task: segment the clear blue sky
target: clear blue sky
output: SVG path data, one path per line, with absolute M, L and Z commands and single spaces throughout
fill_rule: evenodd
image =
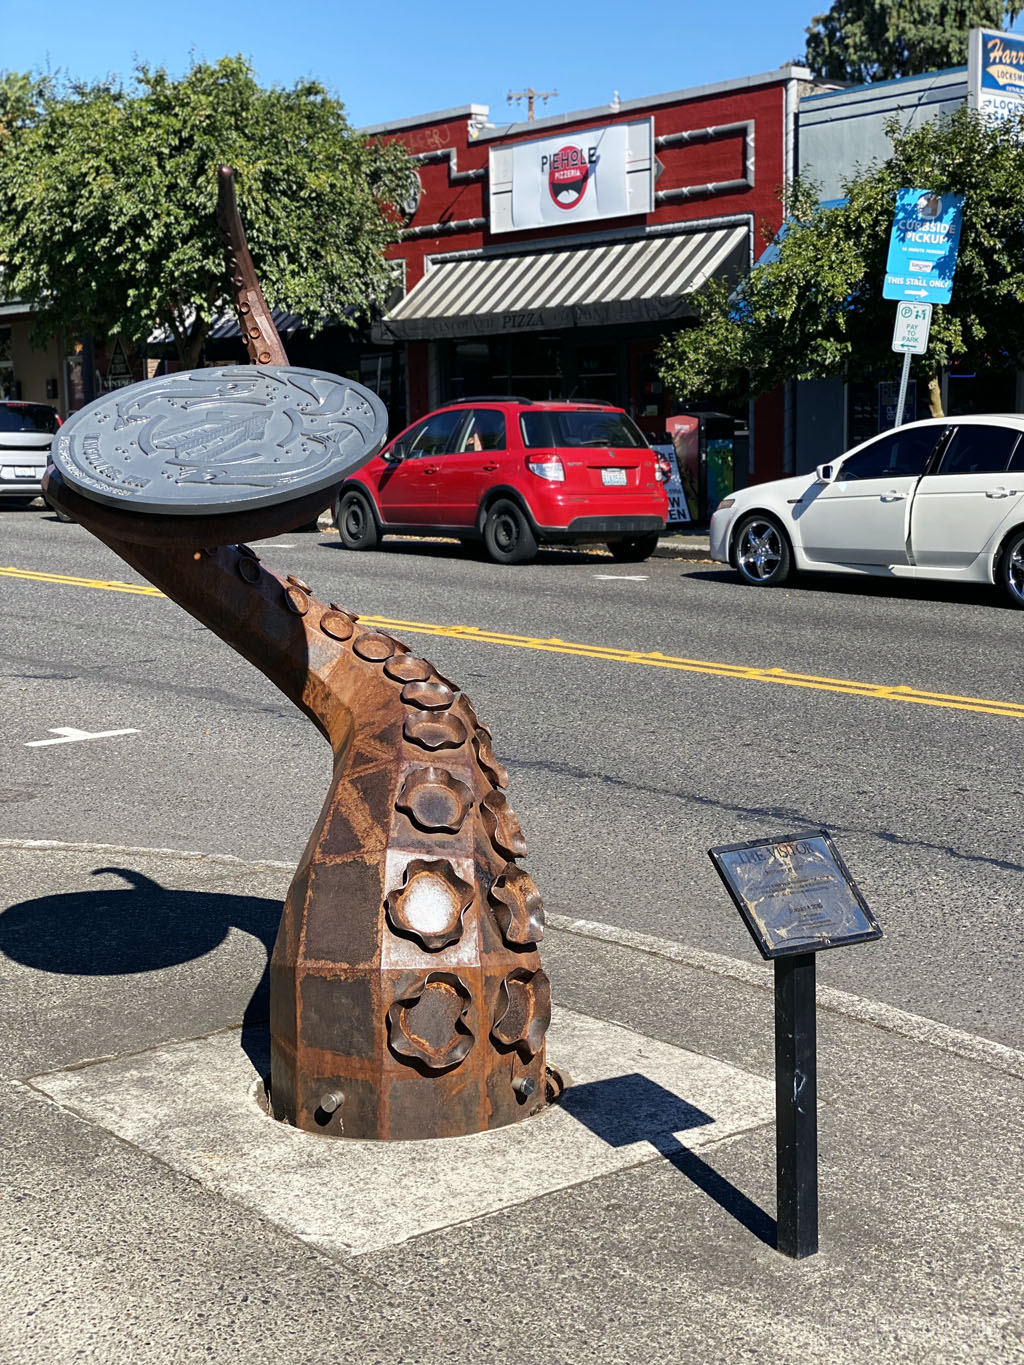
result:
M 192 59 L 209 60 L 240 52 L 251 60 L 263 84 L 289 84 L 312 75 L 341 98 L 355 127 L 470 103 L 488 104 L 494 124 L 518 117 L 505 98 L 509 90 L 557 90 L 559 96 L 538 107 L 538 116 L 599 106 L 610 102 L 615 90 L 624 100 L 772 70 L 803 55 L 805 29 L 814 14 L 828 8 L 828 0 L 777 0 L 773 5 L 743 0 L 724 6 L 687 0 L 572 0 L 489 4 L 474 0 L 391 0 L 357 4 L 321 0 L 177 0 L 161 5 L 138 0 L 51 0 L 38 8 L 21 0 L 0 0 L 0 69 L 58 69 L 75 78 L 93 81 L 112 73 L 128 77 L 137 59 L 182 75 Z

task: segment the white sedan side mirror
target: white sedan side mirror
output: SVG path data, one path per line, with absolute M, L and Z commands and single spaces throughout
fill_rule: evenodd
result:
M 831 463 L 827 463 L 818 466 L 816 471 L 817 481 L 818 484 L 829 484 L 834 480 L 836 473 L 836 465 Z

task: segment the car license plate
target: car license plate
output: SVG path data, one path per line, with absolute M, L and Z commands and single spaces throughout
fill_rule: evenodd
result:
M 28 467 L 16 466 L 14 472 L 16 479 L 39 479 L 41 471 L 33 467 Z
M 606 468 L 601 470 L 603 485 L 625 485 L 627 481 L 626 474 L 626 470 L 621 468 Z

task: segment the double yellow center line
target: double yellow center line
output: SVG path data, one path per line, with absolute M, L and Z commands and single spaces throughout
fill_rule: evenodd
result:
M 776 667 L 766 668 L 668 655 L 657 651 L 634 651 L 551 638 L 495 632 L 471 626 L 443 625 L 363 615 L 362 623 L 393 632 L 452 638 L 504 648 L 518 648 L 630 665 L 695 673 L 749 682 L 779 685 L 889 702 L 898 702 L 1024 719 L 1024 703 L 926 691 L 905 685 L 888 685 L 798 673 Z M 153 586 L 45 573 L 0 566 L 0 576 L 51 584 L 156 597 L 165 596 Z

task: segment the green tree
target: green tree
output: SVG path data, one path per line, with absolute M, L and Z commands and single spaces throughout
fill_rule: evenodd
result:
M 245 59 L 235 57 L 195 66 L 179 81 L 162 70 L 139 66 L 130 85 L 33 82 L 13 73 L 0 80 L 0 265 L 5 295 L 27 301 L 37 309 L 36 340 L 43 341 L 60 329 L 78 329 L 142 342 L 158 324 L 171 329 L 182 365 L 195 366 L 212 321 L 229 303 L 228 283 L 215 220 L 218 164 L 236 167 L 239 204 L 253 256 L 269 303 L 286 306 L 315 328 L 328 318 L 368 312 L 388 290 L 392 278 L 383 254 L 400 226 L 391 207 L 409 197 L 410 171 L 403 148 L 373 143 L 351 131 L 342 105 L 315 82 L 263 89 Z
M 971 27 L 1004 28 L 1014 21 L 1023 8 L 1019 0 L 836 0 L 827 13 L 815 16 L 807 30 L 806 63 L 815 74 L 826 79 L 864 83 L 959 65 L 967 62 L 968 37 Z
M 0 74 L 0 147 L 2 147 L 8 136 L 19 127 L 23 127 L 38 114 L 41 103 L 50 85 L 50 77 L 10 71 Z
M 941 416 L 937 370 L 962 356 L 983 369 L 1013 367 L 1024 363 L 1024 185 L 1020 166 L 1024 120 L 990 125 L 964 106 L 949 116 L 903 133 L 895 121 L 886 129 L 893 147 L 890 159 L 845 184 L 846 204 L 821 208 L 814 186 L 795 184 L 786 202 L 787 222 L 773 259 L 754 269 L 737 287 L 712 279 L 694 299 L 700 325 L 679 332 L 662 346 L 660 355 L 663 378 L 683 400 L 719 396 L 754 397 L 769 391 L 785 380 L 835 377 L 856 378 L 894 366 L 891 342 L 895 305 L 881 296 L 897 189 L 919 187 L 965 195 L 964 216 L 952 302 L 934 311 L 927 355 L 914 362 L 917 373 L 928 383 L 932 413 Z

